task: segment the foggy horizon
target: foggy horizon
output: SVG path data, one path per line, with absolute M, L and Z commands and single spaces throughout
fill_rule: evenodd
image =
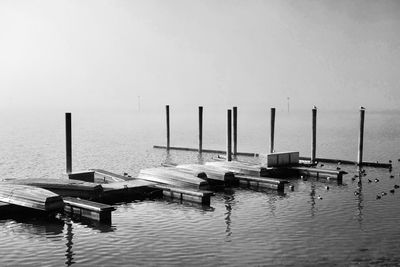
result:
M 289 96 L 291 109 L 311 109 L 312 105 L 329 110 L 341 109 L 356 110 L 362 105 L 371 110 L 396 110 L 400 99 L 399 80 L 400 54 L 400 2 L 393 1 L 224 1 L 37 1 L 0 1 L 0 109 L 58 109 L 67 111 L 77 109 L 128 109 L 137 110 L 140 95 L 142 110 L 163 110 L 164 104 L 195 109 L 198 105 L 219 107 L 260 108 L 276 107 L 285 111 Z

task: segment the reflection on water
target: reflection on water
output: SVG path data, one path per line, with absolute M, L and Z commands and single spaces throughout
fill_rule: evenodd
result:
M 231 240 L 229 237 L 232 235 L 231 226 L 230 228 L 231 222 L 232 206 L 234 203 L 234 195 L 232 194 L 225 194 L 223 198 L 224 198 L 225 210 L 226 208 L 225 217 L 226 229 L 225 231 L 226 235 L 226 239 L 224 239 L 228 242 L 232 241 Z
M 53 217 L 45 217 L 41 216 L 33 217 L 28 217 L 21 215 L 12 215 L 8 219 L 0 221 L 4 225 L 15 233 L 23 234 L 27 234 L 31 236 L 43 237 L 57 241 L 57 237 L 63 232 L 64 222 L 63 220 Z
M 363 213 L 362 211 L 364 207 L 363 204 L 363 188 L 362 177 L 362 173 L 360 170 L 358 176 L 359 174 L 357 185 L 358 186 L 357 189 L 358 194 L 356 194 L 357 200 L 357 206 L 358 212 L 357 216 L 360 229 L 361 230 L 363 230 Z
M 67 230 L 65 235 L 66 241 L 66 245 L 67 247 L 65 255 L 66 256 L 66 260 L 65 264 L 68 266 L 70 266 L 76 262 L 73 261 L 73 257 L 75 254 L 73 251 L 73 235 L 74 237 L 72 222 L 68 219 L 66 223 L 67 227 Z
M 316 193 L 315 190 L 315 185 L 313 181 L 311 185 L 311 190 L 309 195 L 310 195 L 311 212 L 311 216 L 314 217 L 315 215 L 315 203 L 316 205 L 315 198 Z

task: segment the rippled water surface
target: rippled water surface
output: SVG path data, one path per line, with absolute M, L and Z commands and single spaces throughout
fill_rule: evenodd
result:
M 366 111 L 365 159 L 370 161 L 393 162 L 393 170 L 366 168 L 367 175 L 360 182 L 350 179 L 358 172 L 354 166 L 342 166 L 349 174 L 345 176 L 343 185 L 337 185 L 334 181 L 292 180 L 296 190 L 280 195 L 271 191 L 258 192 L 239 188 L 217 192 L 209 208 L 157 200 L 150 200 L 119 204 L 113 215 L 113 224 L 109 226 L 94 223 L 74 221 L 68 218 L 45 219 L 41 218 L 14 218 L 0 219 L 0 266 L 36 265 L 47 266 L 71 265 L 76 266 L 176 266 L 205 266 L 228 265 L 232 266 L 323 265 L 400 265 L 400 189 L 393 194 L 388 192 L 396 184 L 400 184 L 399 152 L 400 142 L 400 113 Z M 161 162 L 196 162 L 210 160 L 213 155 L 205 154 L 200 158 L 197 153 L 156 150 L 152 148 L 152 144 L 164 144 L 165 126 L 164 115 L 161 108 L 159 113 L 97 113 L 73 112 L 73 169 L 101 168 L 118 173 L 126 172 L 135 175 L 141 168 L 159 166 Z M 64 114 L 56 112 L 2 112 L 0 116 L 0 173 L 2 178 L 48 177 L 59 178 L 64 170 Z M 320 111 L 318 115 L 318 155 L 322 157 L 353 159 L 357 157 L 358 112 L 336 112 Z M 276 121 L 276 150 L 298 150 L 305 156 L 310 155 L 311 123 L 311 111 L 286 113 L 278 110 Z M 268 112 L 239 110 L 239 151 L 266 152 L 268 148 Z M 192 112 L 171 110 L 171 144 L 179 146 L 197 147 L 197 114 L 194 108 Z M 225 142 L 225 111 L 205 110 L 204 147 L 223 149 Z M 389 193 L 378 200 L 375 196 L 383 191 Z M 353 193 L 359 186 L 361 191 L 360 196 Z M 379 183 L 367 181 L 379 178 Z M 324 166 L 335 168 L 336 164 Z

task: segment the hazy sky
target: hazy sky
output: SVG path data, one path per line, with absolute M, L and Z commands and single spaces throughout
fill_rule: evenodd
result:
M 288 95 L 294 108 L 309 108 L 313 105 L 331 109 L 337 108 L 356 109 L 361 105 L 376 109 L 384 108 L 395 109 L 400 107 L 400 1 L 368 0 L 293 1 L 175 0 L 144 1 L 124 0 L 102 1 L 96 0 L 40 1 L 0 0 L 0 107 L 57 107 L 62 109 L 136 107 L 140 94 L 143 107 L 157 107 L 165 104 L 194 106 L 201 105 L 247 106 L 251 105 L 285 107 Z

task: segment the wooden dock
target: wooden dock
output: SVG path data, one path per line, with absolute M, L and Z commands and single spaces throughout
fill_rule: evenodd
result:
M 269 173 L 268 169 L 262 166 L 258 166 L 250 163 L 235 161 L 215 161 L 213 162 L 206 162 L 205 165 L 208 166 L 212 166 L 224 169 L 224 170 L 235 173 L 240 174 L 257 177 L 268 177 Z
M 89 170 L 94 171 L 94 176 L 95 182 L 103 183 L 107 183 L 122 182 L 128 180 L 130 177 L 117 174 L 101 169 L 91 169 Z
M 320 157 L 316 157 L 315 160 L 320 163 L 332 163 L 336 164 L 339 163 L 349 165 L 357 165 L 357 161 L 346 160 L 340 159 L 333 159 Z M 384 168 L 392 168 L 392 164 L 390 163 L 376 162 L 367 162 L 363 161 L 362 165 L 367 167 Z M 174 147 L 169 147 L 169 150 L 187 151 L 198 152 L 198 148 L 192 148 L 182 147 L 172 146 Z M 237 154 L 235 155 L 241 156 L 258 157 L 262 154 L 258 153 L 250 152 L 237 152 Z M 203 152 L 219 154 L 225 154 L 227 150 L 208 149 L 204 149 L 203 147 L 202 152 Z M 167 147 L 166 146 L 158 145 L 154 145 L 153 148 L 158 149 L 167 149 Z M 310 161 L 311 159 L 310 157 L 306 157 L 300 156 L 300 160 Z
M 214 193 L 210 191 L 200 190 L 187 189 L 183 188 L 179 188 L 162 185 L 156 184 L 158 185 L 154 185 L 155 188 L 162 189 L 163 195 L 166 197 L 170 199 L 177 199 L 181 202 L 187 201 L 197 203 L 203 205 L 209 206 L 211 201 L 211 196 L 215 195 L 214 194 Z
M 344 160 L 337 159 L 321 158 L 319 157 L 315 159 L 315 160 L 320 163 L 346 164 L 347 165 L 357 165 L 357 163 L 356 161 Z M 392 168 L 392 164 L 391 163 L 373 162 L 363 162 L 362 165 L 367 167 L 382 168 Z M 308 161 L 311 159 L 308 157 L 300 157 L 301 160 L 305 160 Z
M 206 176 L 204 173 L 199 174 L 201 178 L 190 173 L 186 173 L 175 169 L 171 167 L 161 167 L 159 168 L 153 168 L 145 169 L 141 170 L 137 178 L 148 181 L 167 185 L 177 187 L 202 189 L 206 189 L 210 186 L 206 180 Z
M 81 218 L 85 218 L 98 221 L 107 224 L 111 224 L 112 220 L 111 216 L 111 212 L 115 210 L 115 207 L 108 205 L 100 203 L 90 201 L 77 198 L 67 197 L 63 198 L 65 204 L 64 207 L 64 211 L 74 216 L 78 216 Z
M 138 200 L 158 198 L 162 196 L 162 190 L 153 187 L 156 183 L 138 179 L 126 178 L 130 180 L 102 184 L 104 191 L 102 197 L 102 201 L 113 202 L 116 200 Z
M 167 164 L 163 163 L 162 166 L 167 167 L 174 167 L 180 170 L 191 171 L 193 172 L 204 173 L 206 174 L 206 178 L 210 185 L 211 186 L 231 186 L 237 184 L 237 180 L 235 177 L 233 172 L 227 171 L 217 167 L 209 165 L 193 164 L 183 164 L 179 165 L 173 164 Z
M 44 189 L 31 186 L 14 184 L 5 183 L 1 183 L 0 190 L 0 201 L 6 203 L 27 208 L 48 212 L 61 210 L 64 204 L 62 198 L 58 195 L 54 193 Z
M 212 192 L 197 189 L 190 186 L 188 188 L 184 188 L 170 185 L 163 183 L 161 184 L 156 182 L 135 178 L 124 176 L 107 171 L 99 169 L 95 169 L 95 175 L 104 176 L 109 180 L 119 179 L 120 180 L 126 180 L 122 181 L 113 183 L 103 184 L 104 190 L 107 194 L 108 189 L 112 189 L 112 194 L 117 193 L 119 194 L 125 192 L 128 194 L 130 194 L 136 190 L 145 190 L 149 193 L 151 197 L 159 197 L 164 196 L 171 199 L 177 199 L 181 201 L 187 201 L 197 203 L 203 205 L 210 205 L 211 200 L 210 199 L 213 194 Z
M 270 169 L 261 166 L 248 163 L 236 161 L 216 161 L 214 162 L 206 162 L 206 166 L 210 166 L 234 173 L 234 177 L 238 180 L 241 185 L 244 185 L 249 187 L 274 189 L 283 192 L 284 190 L 284 186 L 287 182 L 286 180 L 274 178 Z
M 177 147 L 175 146 L 173 147 L 170 146 L 168 149 L 173 150 L 184 151 L 188 151 L 197 152 L 200 150 L 197 148 Z M 208 149 L 204 149 L 203 147 L 202 152 L 207 153 L 213 153 L 222 154 L 227 152 L 224 150 Z M 259 155 L 258 153 L 246 152 L 237 152 L 236 156 L 237 155 L 242 156 L 249 156 L 254 157 Z M 153 148 L 160 149 L 167 149 L 167 147 L 166 146 L 158 145 L 154 145 Z
M 62 179 L 40 178 L 29 178 L 27 179 L 17 179 L 7 180 L 8 183 L 23 185 L 27 185 L 42 188 L 53 192 L 61 196 L 77 197 L 85 199 L 94 200 L 100 199 L 102 195 L 103 191 L 103 187 L 99 184 L 86 182 L 77 180 Z

